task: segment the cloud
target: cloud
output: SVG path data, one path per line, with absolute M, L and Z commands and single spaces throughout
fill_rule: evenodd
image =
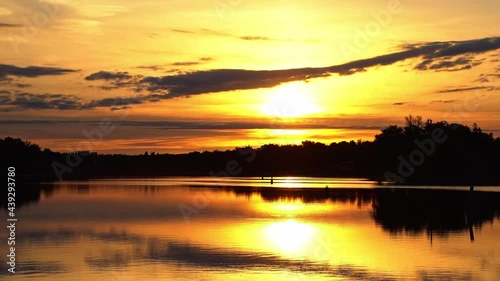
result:
M 248 41 L 289 41 L 291 40 L 281 39 L 271 38 L 264 36 L 258 36 L 246 35 L 240 36 L 215 30 L 208 29 L 204 28 L 197 30 L 172 29 L 171 30 L 171 31 L 179 33 L 190 34 L 202 34 L 216 36 L 226 37 L 230 38 L 243 40 Z
M 458 101 L 456 100 L 435 100 L 430 103 L 452 103 Z
M 77 100 L 70 96 L 66 99 L 35 96 L 26 97 L 13 108 L 21 109 L 30 107 L 40 109 L 46 108 L 67 109 L 71 108 L 90 109 L 97 107 L 110 107 L 116 110 L 127 106 L 181 97 L 187 97 L 201 94 L 274 87 L 284 83 L 296 81 L 306 81 L 310 79 L 330 76 L 334 74 L 341 75 L 352 75 L 356 73 L 365 71 L 373 67 L 391 65 L 409 59 L 417 60 L 417 64 L 413 68 L 419 71 L 455 71 L 474 67 L 478 61 L 473 56 L 486 52 L 495 50 L 500 48 L 500 37 L 487 38 L 463 41 L 433 42 L 405 45 L 402 51 L 387 54 L 326 67 L 311 67 L 275 70 L 217 69 L 187 72 L 164 76 L 148 76 L 132 75 L 127 72 L 112 72 L 103 70 L 89 75 L 85 80 L 104 80 L 110 82 L 112 86 L 132 89 L 146 94 L 134 97 L 114 97 L 94 100 L 78 106 Z M 32 67 L 22 68 L 0 65 L 0 79 L 9 75 L 27 76 L 31 77 L 41 75 L 56 75 L 74 71 L 69 69 Z M 476 87 L 449 89 L 438 91 L 444 93 L 466 91 L 489 88 L 482 86 Z M 179 30 L 175 32 L 187 32 Z
M 492 73 L 483 73 L 479 75 L 479 76 L 474 82 L 486 83 L 493 82 L 500 78 L 500 74 Z
M 153 92 L 166 91 L 159 97 L 163 99 L 207 93 L 273 87 L 283 83 L 320 77 L 326 77 L 332 74 L 345 75 L 351 75 L 355 73 L 365 71 L 370 67 L 389 65 L 412 58 L 419 58 L 423 60 L 414 68 L 418 70 L 457 70 L 457 66 L 463 69 L 470 68 L 478 64 L 472 60 L 472 55 L 500 48 L 500 37 L 474 40 L 431 43 L 423 44 L 398 52 L 350 62 L 343 64 L 326 67 L 275 70 L 218 69 L 192 72 L 160 77 L 145 77 L 140 81 L 147 90 Z M 450 59 L 450 55 L 460 55 L 455 59 Z
M 14 94 L 8 91 L 2 91 L 0 94 L 0 112 L 8 112 L 26 110 L 44 110 L 48 109 L 65 110 L 73 110 L 92 109 L 100 107 L 109 107 L 111 111 L 121 110 L 129 108 L 129 105 L 135 105 L 147 102 L 154 102 L 152 95 L 123 98 L 119 97 L 98 99 L 85 102 L 78 97 L 73 95 L 53 94 L 44 94 L 20 93 Z
M 31 84 L 19 83 L 15 83 L 14 86 L 20 88 L 25 88 L 33 86 Z
M 54 30 L 60 28 L 65 29 L 69 21 L 76 22 L 80 21 L 82 18 L 82 11 L 90 9 L 84 9 L 83 6 L 85 1 L 81 0 L 67 0 L 63 1 L 47 0 L 20 0 L 16 1 L 1 1 L 0 10 L 6 11 L 11 15 L 4 19 L 9 19 L 9 24 L 15 24 L 10 27 L 29 27 L 27 31 L 20 29 L 14 30 L 12 35 L 20 39 L 26 37 L 24 33 L 28 32 L 27 36 L 32 33 L 31 27 L 36 28 L 35 27 Z M 75 33 L 74 28 L 70 32 Z M 92 9 L 95 15 L 95 9 Z
M 261 36 L 240 36 L 239 38 L 243 40 L 250 41 L 266 41 L 270 40 L 270 38 Z
M 68 73 L 75 72 L 78 70 L 60 68 L 56 67 L 46 67 L 34 66 L 20 67 L 12 65 L 0 64 L 0 80 L 10 80 L 9 76 L 26 77 L 31 77 L 29 78 L 48 75 L 62 75 Z
M 407 102 L 395 102 L 397 103 L 393 103 L 392 105 L 399 106 L 407 104 Z
M 163 69 L 163 67 L 159 65 L 139 65 L 141 66 L 137 66 L 137 68 L 142 69 L 150 69 L 156 71 L 162 69 Z
M 382 124 L 393 123 L 398 120 L 372 117 L 374 118 L 369 119 L 361 117 L 355 120 L 350 115 L 343 118 L 321 118 L 298 122 L 293 123 L 275 124 L 266 119 L 248 121 L 210 122 L 202 120 L 192 120 L 188 121 L 184 120 L 158 121 L 114 121 L 117 126 L 130 128 L 130 130 L 135 130 L 132 128 L 145 128 L 156 129 L 164 132 L 164 130 L 229 130 L 274 129 L 338 129 L 361 130 L 379 130 L 383 128 Z M 61 120 L 0 120 L 0 124 L 5 125 L 13 125 L 17 126 L 26 125 L 37 125 L 44 124 L 45 128 L 51 125 L 59 126 L 63 123 L 74 127 L 79 126 L 99 126 L 99 121 Z M 116 105 L 114 110 L 125 110 L 130 107 Z
M 414 69 L 421 70 L 450 71 L 455 71 L 469 69 L 482 63 L 481 61 L 473 59 L 473 55 L 495 50 L 500 48 L 500 37 L 490 37 L 481 39 L 461 41 L 438 42 L 414 44 L 405 46 L 408 50 L 422 48 L 426 46 L 437 47 L 437 49 L 423 56 L 425 60 L 418 64 Z M 458 56 L 458 58 L 452 58 Z
M 167 66 L 190 66 L 197 65 L 210 61 L 215 60 L 211 57 L 202 57 L 197 61 L 187 61 L 175 62 L 168 65 L 141 65 L 136 67 L 136 68 L 143 69 L 150 69 L 156 71 L 161 70 L 165 70 Z M 173 69 L 175 70 L 171 70 L 168 72 L 178 71 L 178 69 Z
M 481 61 L 471 59 L 470 57 L 460 57 L 453 60 L 448 58 L 442 59 L 427 59 L 420 63 L 415 68 L 419 70 L 425 70 L 446 71 L 457 71 L 461 70 L 468 69 L 481 64 Z
M 171 29 L 171 31 L 179 33 L 190 34 L 194 34 L 197 32 L 187 30 L 179 29 Z
M 0 28 L 4 27 L 8 28 L 13 27 L 20 27 L 23 25 L 17 24 L 1 23 L 0 24 Z
M 115 98 L 106 98 L 97 100 L 93 100 L 85 104 L 81 105 L 82 110 L 83 109 L 90 109 L 98 107 L 107 107 L 114 108 L 121 107 L 123 110 L 125 106 L 134 105 L 140 104 L 145 102 L 146 101 L 151 101 L 151 98 L 148 96 L 136 96 L 138 97 L 134 97 L 122 98 L 121 97 Z
M 12 93 L 10 91 L 4 90 L 0 90 L 0 104 L 4 104 L 11 101 L 11 97 Z
M 487 89 L 485 90 L 490 91 L 494 89 L 494 87 L 490 86 L 477 86 L 473 87 L 468 87 L 456 88 L 441 90 L 436 93 L 445 93 L 462 92 L 469 91 L 480 90 Z
M 130 109 L 130 106 L 121 106 L 119 107 L 111 107 L 110 110 L 112 111 L 125 110 Z
M 196 65 L 200 64 L 200 62 L 196 62 L 190 61 L 192 62 L 176 62 L 171 64 L 174 66 L 189 66 Z
M 62 110 L 81 109 L 81 102 L 79 98 L 75 96 L 70 95 L 54 94 L 39 94 L 25 93 L 13 94 L 12 93 L 5 95 L 0 95 L 0 111 L 5 112 L 16 111 L 28 109 L 55 109 Z
M 120 80 L 129 79 L 133 77 L 127 73 L 129 72 L 116 72 L 100 71 L 89 75 L 85 77 L 85 80 L 93 81 L 94 80 Z
M 153 92 L 165 90 L 167 91 L 157 97 L 164 99 L 214 92 L 274 87 L 282 83 L 300 80 L 306 80 L 310 78 L 322 76 L 327 76 L 326 72 L 308 68 L 302 69 L 276 70 L 269 71 L 265 70 L 221 69 L 184 73 L 175 75 L 159 77 L 145 77 L 140 82 L 142 87 L 148 91 Z

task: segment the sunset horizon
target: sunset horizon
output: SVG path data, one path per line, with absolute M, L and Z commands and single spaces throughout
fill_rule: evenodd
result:
M 439 280 L 500 280 L 500 0 L 427 0 L 272 0 L 1 0 L 0 11 L 0 160 L 4 175 L 0 235 L 0 279 L 7 281 L 157 281 L 214 281 Z
M 75 151 L 83 141 L 91 141 L 102 122 L 114 128 L 86 147 L 96 152 L 135 154 L 150 150 L 162 153 L 180 153 L 269 144 L 299 144 L 305 140 L 327 143 L 354 140 L 371 141 L 386 125 L 403 125 L 405 116 L 411 114 L 438 121 L 456 122 L 470 126 L 476 123 L 485 131 L 499 136 L 500 100 L 498 96 L 500 39 L 496 25 L 497 1 L 484 1 L 479 5 L 460 1 L 460 5 L 446 6 L 447 1 L 433 5 L 395 0 L 356 6 L 339 3 L 335 6 L 324 1 L 263 4 L 258 1 L 170 2 L 137 3 L 130 1 L 110 1 L 106 4 L 75 0 L 48 2 L 29 0 L 21 6 L 10 0 L 0 10 L 0 43 L 5 51 L 0 56 L 0 112 L 2 116 L 0 136 L 19 137 L 59 152 Z M 462 12 L 463 7 L 472 12 L 466 16 Z M 197 18 L 196 22 L 188 20 L 187 15 Z

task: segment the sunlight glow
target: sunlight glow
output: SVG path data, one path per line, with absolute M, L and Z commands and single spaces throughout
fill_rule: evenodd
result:
M 294 220 L 288 220 L 270 224 L 269 226 L 264 229 L 264 235 L 272 247 L 274 247 L 283 254 L 288 255 L 297 255 L 304 254 L 307 250 L 309 244 L 313 242 L 313 239 L 316 233 L 316 229 L 310 225 L 304 223 L 300 223 Z
M 299 188 L 302 186 L 301 182 L 297 178 L 291 177 L 286 177 L 282 178 L 276 178 L 275 184 L 276 182 L 276 187 L 289 188 Z
M 274 202 L 263 202 L 255 203 L 254 207 L 257 212 L 261 213 L 275 217 L 281 217 L 292 218 L 308 216 L 315 216 L 327 212 L 333 212 L 338 208 L 334 205 L 330 205 L 309 203 L 305 203 L 300 199 L 296 199 L 294 200 L 282 200 Z
M 286 118 L 292 118 L 301 117 L 321 112 L 323 110 L 319 107 L 311 96 L 310 90 L 304 82 L 292 82 L 276 87 L 266 104 L 262 105 L 262 111 L 265 115 Z

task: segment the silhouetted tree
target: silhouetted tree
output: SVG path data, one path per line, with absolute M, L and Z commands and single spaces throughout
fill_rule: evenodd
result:
M 471 129 L 464 125 L 445 122 L 422 122 L 422 117 L 409 115 L 405 119 L 405 128 L 394 125 L 383 128 L 373 141 L 334 142 L 328 145 L 322 143 L 306 140 L 299 145 L 291 144 L 287 145 L 267 144 L 257 149 L 249 147 L 223 151 L 218 150 L 177 154 L 161 154 L 155 152 L 132 156 L 89 153 L 78 155 L 83 160 L 63 176 L 64 179 L 112 176 L 169 176 L 181 175 L 188 176 L 206 176 L 210 174 L 240 176 L 301 176 L 368 177 L 379 180 L 385 180 L 384 175 L 386 171 L 397 171 L 402 158 L 408 158 L 411 153 L 422 149 L 417 143 L 427 143 L 427 150 L 423 163 L 419 164 L 414 173 L 405 178 L 405 184 L 415 183 L 426 184 L 500 184 L 498 173 L 500 169 L 500 138 L 494 138 L 492 134 L 485 133 L 475 124 Z M 9 156 L 0 158 L 4 165 L 15 165 L 19 172 L 29 178 L 51 180 L 56 177 L 51 164 L 57 162 L 66 165 L 68 154 L 52 152 L 48 149 L 41 150 L 39 146 L 23 140 L 8 137 L 0 141 L 0 153 Z M 441 131 L 446 140 L 442 143 L 429 144 L 435 131 Z

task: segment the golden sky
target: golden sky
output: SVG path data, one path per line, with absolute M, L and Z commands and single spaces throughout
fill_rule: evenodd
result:
M 500 77 L 499 0 L 463 1 L 413 1 L 409 0 L 357 1 L 296 0 L 292 1 L 230 0 L 142 1 L 120 0 L 3 0 L 0 10 L 0 136 L 20 137 L 58 151 L 77 151 L 83 140 L 92 151 L 117 153 L 141 153 L 147 150 L 176 153 L 197 150 L 225 149 L 246 145 L 258 146 L 267 143 L 298 143 L 306 139 L 327 143 L 345 140 L 371 140 L 381 128 L 391 124 L 402 125 L 404 115 L 413 114 L 439 121 L 459 122 L 469 125 L 476 122 L 486 131 L 499 135 L 500 103 L 498 88 Z

